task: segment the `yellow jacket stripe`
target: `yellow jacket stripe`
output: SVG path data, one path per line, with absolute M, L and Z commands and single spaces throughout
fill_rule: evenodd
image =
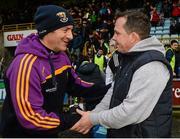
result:
M 61 74 L 61 73 L 67 69 L 73 67 L 69 65 L 65 65 L 67 66 L 64 66 L 56 70 L 55 71 L 55 75 Z M 46 79 L 52 78 L 52 74 L 51 74 L 47 76 Z
M 35 126 L 45 128 L 56 128 L 60 123 L 59 119 L 54 118 L 46 117 L 41 116 L 39 113 L 35 113 L 32 108 L 31 105 L 28 100 L 29 82 L 30 72 L 32 68 L 32 66 L 37 57 L 35 56 L 26 54 L 22 60 L 21 61 L 18 74 L 16 89 L 16 97 L 19 109 L 20 109 L 20 112 L 25 119 L 30 122 L 34 124 Z M 28 63 L 32 57 L 33 57 L 32 61 L 30 63 L 28 67 Z M 26 73 L 25 75 L 27 69 L 28 69 L 28 73 L 26 77 Z M 25 82 L 25 86 L 24 84 Z M 25 99 L 24 97 L 25 95 Z M 47 121 L 48 120 L 50 121 Z

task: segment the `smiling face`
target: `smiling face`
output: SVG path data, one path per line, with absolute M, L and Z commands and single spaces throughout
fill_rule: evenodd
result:
M 145 39 L 149 37 L 150 29 L 151 25 L 150 24 L 149 17 L 148 19 L 147 15 L 140 11 L 136 10 L 128 10 L 123 12 L 117 11 L 116 16 L 116 18 L 114 30 L 114 34 L 112 39 L 116 42 L 117 50 L 122 53 L 126 53 L 140 41 Z
M 116 46 L 118 51 L 124 53 L 128 52 L 129 49 L 133 47 L 131 46 L 133 46 L 131 42 L 132 42 L 131 39 L 132 39 L 131 34 L 132 33 L 127 33 L 124 27 L 124 25 L 126 22 L 126 18 L 122 17 L 121 17 L 117 19 L 115 25 L 113 38 L 112 39 L 116 42 Z
M 175 50 L 179 49 L 178 48 L 178 43 L 175 42 L 171 44 L 171 47 Z
M 47 34 L 48 35 L 45 35 L 42 41 L 45 46 L 51 50 L 53 50 L 55 52 L 66 51 L 67 48 L 69 43 L 73 38 L 73 34 L 72 33 L 73 27 L 72 25 L 68 25 L 68 26 L 63 27 L 56 30 Z

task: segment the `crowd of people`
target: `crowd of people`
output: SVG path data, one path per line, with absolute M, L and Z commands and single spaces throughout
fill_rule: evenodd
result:
M 68 10 L 74 19 L 78 19 L 78 22 L 76 22 L 73 33 L 74 38 L 71 42 L 69 46 L 69 50 L 75 67 L 79 67 L 82 62 L 86 60 L 89 61 L 94 61 L 95 57 L 100 48 L 101 50 L 102 48 L 103 54 L 106 58 L 103 65 L 105 67 L 110 53 L 109 48 L 109 44 L 111 37 L 112 39 L 114 24 L 114 15 L 117 7 L 112 5 L 112 1 L 95 0 L 93 1 L 89 1 L 83 2 L 77 1 L 74 6 L 64 5 L 60 4 Z M 162 25 L 164 21 L 164 18 L 171 18 L 170 33 L 175 34 L 179 34 L 180 28 L 180 22 L 178 17 L 180 16 L 180 7 L 179 9 L 180 1 L 178 0 L 172 0 L 174 1 L 168 0 L 146 0 L 139 2 L 139 6 L 135 1 L 130 0 L 129 3 L 131 2 L 131 6 L 126 1 L 127 4 L 121 0 L 117 5 L 123 4 L 127 6 L 123 8 L 141 8 L 148 16 L 151 22 L 151 26 L 155 26 Z M 20 11 L 18 12 L 13 11 L 13 9 L 5 10 L 0 12 L 1 25 L 15 24 L 22 23 L 33 22 L 33 13 L 35 13 L 36 7 L 39 5 L 48 3 L 47 1 L 43 3 L 39 1 L 36 3 L 25 1 L 22 8 L 20 7 L 15 9 Z M 134 3 L 134 7 L 132 7 L 132 3 Z

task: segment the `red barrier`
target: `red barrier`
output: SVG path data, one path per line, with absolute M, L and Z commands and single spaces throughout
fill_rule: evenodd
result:
M 173 107 L 180 107 L 180 79 L 174 79 L 173 82 Z

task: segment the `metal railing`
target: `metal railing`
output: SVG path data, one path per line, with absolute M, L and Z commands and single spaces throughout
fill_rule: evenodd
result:
M 2 30 L 3 32 L 12 31 L 28 30 L 36 29 L 35 28 L 35 24 L 33 23 L 25 23 L 21 24 L 15 24 L 7 25 L 3 25 Z
M 4 25 L 2 26 L 2 30 L 3 32 L 14 31 L 26 30 L 30 30 L 35 29 L 35 24 L 33 23 L 21 23 L 23 24 L 18 24 Z M 82 19 L 80 18 L 75 18 L 74 20 L 75 24 L 80 23 L 82 23 Z

